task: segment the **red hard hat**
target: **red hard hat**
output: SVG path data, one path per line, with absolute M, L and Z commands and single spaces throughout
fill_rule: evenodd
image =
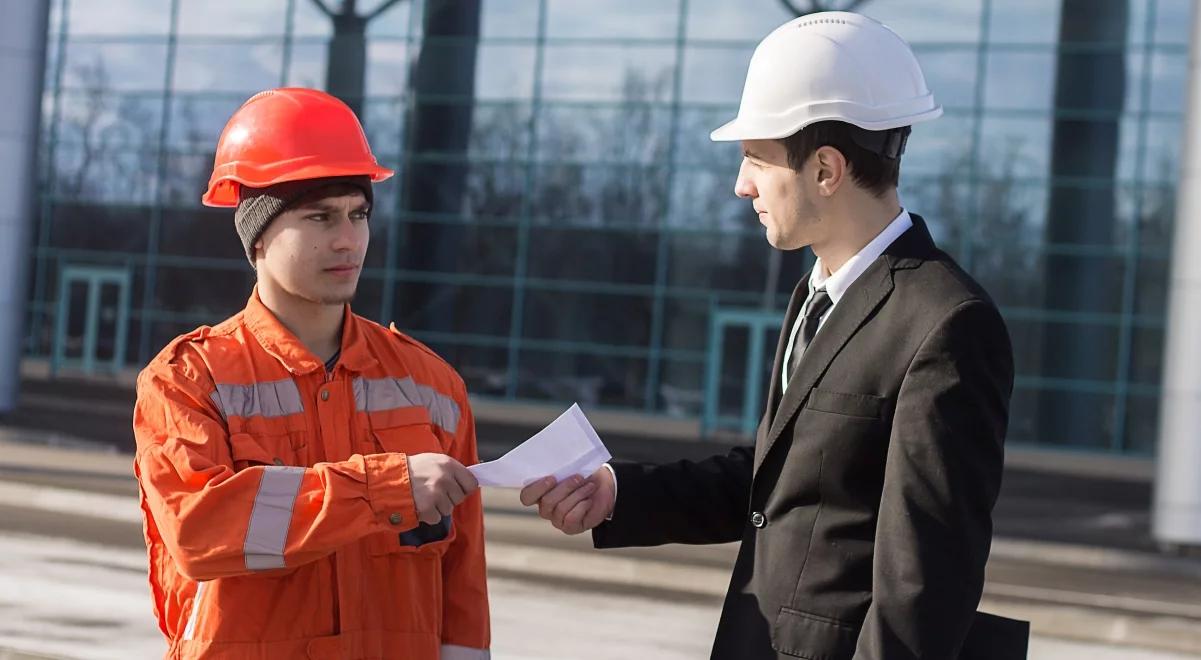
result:
M 259 188 L 290 181 L 338 176 L 368 175 L 374 183 L 392 177 L 393 171 L 379 165 L 371 151 L 360 123 L 351 109 L 340 100 L 322 91 L 304 88 L 284 88 L 261 92 L 247 100 L 233 115 L 223 130 L 218 143 L 214 165 L 208 188 L 202 199 L 205 206 L 234 207 L 239 203 L 239 185 Z

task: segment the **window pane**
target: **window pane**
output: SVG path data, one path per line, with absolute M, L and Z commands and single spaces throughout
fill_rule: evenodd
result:
M 658 232 L 642 232 L 607 230 L 558 229 L 553 227 L 542 227 L 530 234 L 528 276 L 553 280 L 580 280 L 611 283 L 653 285 L 655 278 Z
M 538 222 L 549 224 L 565 223 L 596 226 L 608 224 L 628 225 L 632 224 L 657 225 L 663 219 L 666 209 L 666 200 L 662 192 L 666 189 L 666 168 L 635 166 L 549 164 L 539 166 L 534 179 L 534 198 L 531 202 L 532 213 Z
M 323 40 L 298 39 L 291 45 L 290 56 L 286 72 L 286 85 L 323 89 L 326 84 L 326 72 L 328 57 L 328 47 Z
M 521 352 L 518 397 L 567 403 L 577 402 L 584 406 L 637 407 L 643 405 L 646 374 L 646 363 L 645 359 L 561 352 L 524 348 Z
M 367 48 L 367 68 L 365 76 L 366 93 L 372 96 L 398 97 L 404 94 L 409 83 L 408 72 L 410 65 L 409 50 L 403 42 L 391 40 L 369 42 Z
M 692 41 L 706 39 L 728 41 L 745 41 L 751 47 L 778 26 L 793 18 L 794 14 L 785 10 L 779 0 L 745 0 L 741 2 L 730 2 L 726 0 L 689 0 L 687 34 Z
M 105 92 L 125 90 L 161 90 L 164 83 L 167 48 L 165 43 L 116 44 L 112 43 L 85 43 L 69 41 L 66 45 L 62 87 L 85 90 L 97 90 Z
M 1160 44 L 1175 44 L 1184 45 L 1189 42 L 1189 30 L 1193 23 L 1192 15 L 1194 3 L 1189 0 L 1156 0 L 1156 16 L 1155 41 Z
M 973 44 L 963 48 L 940 47 L 936 49 L 916 47 L 916 54 L 918 58 L 929 89 L 937 102 L 945 108 L 971 108 L 975 106 L 976 79 L 976 64 L 977 50 Z
M 749 200 L 740 199 L 734 195 L 733 189 L 738 165 L 734 163 L 725 171 L 678 169 L 674 176 L 671 194 L 671 213 L 668 220 L 671 227 L 678 230 L 706 230 L 728 232 L 735 235 L 752 234 L 761 238 L 763 230 Z
M 1185 96 L 1188 61 L 1186 55 L 1181 54 L 1156 54 L 1152 56 L 1150 102 L 1150 111 L 1181 114 L 1185 111 Z
M 494 38 L 536 37 L 538 26 L 539 0 L 509 0 L 505 2 L 486 1 L 481 2 L 481 33 L 485 39 Z
M 160 236 L 160 254 L 220 259 L 225 258 L 236 262 L 246 260 L 245 252 L 233 224 L 233 209 L 199 208 L 184 210 L 171 210 L 164 213 Z
M 243 307 L 253 287 L 255 277 L 253 269 L 248 263 L 219 268 L 202 268 L 160 265 L 157 270 L 155 312 L 173 314 L 195 326 L 202 324 L 216 324 L 232 315 Z
M 753 48 L 740 46 L 687 47 L 684 52 L 683 78 L 681 82 L 682 100 L 687 103 L 726 104 L 731 109 L 722 113 L 732 119 L 737 109 Z
M 236 36 L 240 35 L 260 37 L 283 34 L 286 17 L 286 0 L 257 0 L 253 2 L 244 2 L 240 0 L 180 0 L 179 33 L 183 35 Z M 309 4 L 308 0 L 302 2 L 297 0 L 297 4 Z M 170 3 L 159 2 L 165 6 Z
M 232 47 L 228 45 L 179 44 L 174 81 L 175 89 L 183 91 L 207 91 L 243 92 L 248 96 L 259 91 L 279 86 L 282 61 L 282 42 L 277 40 L 268 42 L 252 42 Z
M 68 144 L 93 151 L 96 157 L 104 157 L 106 152 L 113 149 L 154 150 L 159 140 L 163 100 L 159 94 L 126 94 L 97 88 L 89 90 L 63 90 L 59 97 L 59 115 L 55 138 L 59 144 Z M 49 121 L 53 115 L 44 115 L 44 120 Z
M 670 286 L 698 290 L 738 291 L 761 295 L 766 285 L 770 246 L 762 235 L 746 235 L 742 236 L 699 234 L 683 234 L 672 236 L 669 241 L 668 272 L 667 280 Z
M 1054 51 L 1010 51 L 993 49 L 987 55 L 984 101 L 991 111 L 1002 108 L 1036 110 L 1050 110 L 1053 106 L 1056 60 Z
M 170 117 L 168 129 L 168 144 L 171 148 L 214 152 L 222 129 L 235 112 L 250 97 L 239 93 L 215 95 L 211 94 L 189 93 L 174 95 L 170 108 Z
M 383 37 L 404 39 L 409 33 L 419 34 L 421 29 L 421 23 L 412 21 L 420 19 L 421 8 L 425 4 L 424 0 L 403 0 L 395 2 L 383 12 L 375 16 L 367 26 L 367 34 L 369 38 L 378 38 Z M 372 0 L 367 2 L 358 2 L 358 12 L 361 15 L 373 14 L 390 0 Z M 326 2 L 325 4 L 336 10 L 341 3 L 335 2 Z M 421 6 L 414 11 L 414 6 Z M 310 4 L 312 0 L 304 0 Z
M 475 75 L 475 92 L 477 99 L 529 99 L 533 94 L 536 51 L 534 47 L 526 46 L 481 44 L 478 48 Z
M 128 206 L 116 206 L 82 203 L 60 202 L 53 205 L 51 227 L 51 246 L 57 248 L 133 253 L 143 253 L 146 248 L 150 224 L 150 212 L 147 208 Z
M 647 2 L 643 0 L 607 0 L 602 8 L 589 0 L 548 0 L 548 36 L 553 37 L 605 37 L 674 39 L 678 30 L 678 2 Z
M 452 364 L 464 380 L 468 391 L 474 396 L 505 396 L 509 376 L 507 347 L 477 346 L 444 341 L 431 343 L 430 347 L 451 364 Z
M 613 347 L 622 346 L 641 350 L 648 345 L 652 302 L 650 297 L 613 294 L 528 290 L 525 303 L 524 337 L 534 339 L 589 343 Z
M 53 194 L 61 198 L 123 204 L 148 204 L 153 201 L 157 170 L 156 152 L 152 149 L 137 150 L 129 149 L 105 149 L 102 140 L 91 143 L 61 143 L 56 147 L 53 180 Z
M 479 336 L 507 337 L 510 330 L 513 300 L 511 291 L 507 288 L 434 283 L 410 277 L 399 278 L 396 284 L 392 319 L 402 331 L 412 334 L 423 341 L 437 341 L 451 333 Z
M 915 125 L 902 159 L 901 176 L 902 189 L 913 183 L 918 178 L 951 175 L 962 181 L 966 173 L 964 165 L 971 157 L 971 138 L 976 119 L 969 113 L 945 113 L 935 121 Z M 981 130 L 981 139 L 993 137 L 987 128 Z M 990 149 L 981 152 L 991 153 Z
M 117 3 L 81 1 L 77 0 L 68 3 L 67 29 L 71 35 L 166 35 L 170 29 L 170 16 L 171 2 L 160 0 L 123 0 Z M 57 8 L 60 3 L 55 1 L 52 6 Z M 51 23 L 52 27 L 57 28 L 58 23 Z
M 989 40 L 993 42 L 1018 43 L 1031 43 L 1053 45 L 1058 43 L 1061 3 L 1042 0 L 1008 0 L 1004 2 L 990 2 Z
M 648 165 L 664 162 L 668 155 L 671 116 L 669 109 L 657 109 L 647 105 L 628 105 L 623 107 L 600 107 L 560 106 L 545 108 L 539 117 L 537 128 L 538 138 L 538 159 L 545 160 L 601 161 Z
M 594 100 L 656 101 L 663 102 L 670 100 L 672 70 L 674 66 L 674 49 L 668 48 L 638 46 L 616 47 L 573 45 L 546 46 L 543 98 L 552 99 Z

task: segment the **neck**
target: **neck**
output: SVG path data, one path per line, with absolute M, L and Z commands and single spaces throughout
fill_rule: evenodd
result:
M 344 313 L 344 304 L 326 304 L 300 298 L 271 283 L 259 281 L 258 294 L 263 304 L 305 347 L 322 361 L 326 361 L 336 353 L 340 346 Z
M 882 197 L 876 197 L 865 192 L 858 191 L 840 204 L 834 204 L 826 216 L 830 232 L 824 241 L 812 243 L 813 252 L 821 261 L 825 276 L 835 273 L 853 256 L 859 252 L 882 232 L 902 212 L 895 189 Z

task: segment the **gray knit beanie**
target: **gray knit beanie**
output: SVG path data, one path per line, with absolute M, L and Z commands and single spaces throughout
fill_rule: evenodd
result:
M 291 206 L 315 190 L 341 184 L 354 186 L 361 189 L 369 205 L 373 202 L 372 184 L 369 175 L 320 178 L 285 182 L 262 188 L 240 187 L 239 202 L 234 215 L 235 228 L 242 242 L 249 261 L 254 265 L 254 244 L 272 221 Z

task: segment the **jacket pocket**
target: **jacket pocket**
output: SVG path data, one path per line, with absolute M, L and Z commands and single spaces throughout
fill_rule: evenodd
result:
M 402 453 L 408 455 L 427 453 L 445 453 L 444 448 L 435 434 L 428 413 L 422 408 L 403 408 L 392 411 L 386 416 L 372 417 L 370 424 L 370 446 L 367 451 L 373 453 Z M 388 532 L 373 534 L 367 540 L 368 552 L 373 555 L 403 554 L 416 552 L 442 554 L 456 534 L 451 517 L 445 517 L 440 523 L 432 525 L 422 523 L 416 528 L 402 533 Z
M 845 660 L 853 655 L 857 642 L 859 630 L 858 626 L 830 617 L 784 607 L 779 612 L 772 633 L 772 647 L 779 653 L 808 660 Z
M 852 417 L 871 419 L 881 419 L 886 398 L 867 394 L 845 393 L 814 388 L 810 392 L 805 408 L 813 410 Z

